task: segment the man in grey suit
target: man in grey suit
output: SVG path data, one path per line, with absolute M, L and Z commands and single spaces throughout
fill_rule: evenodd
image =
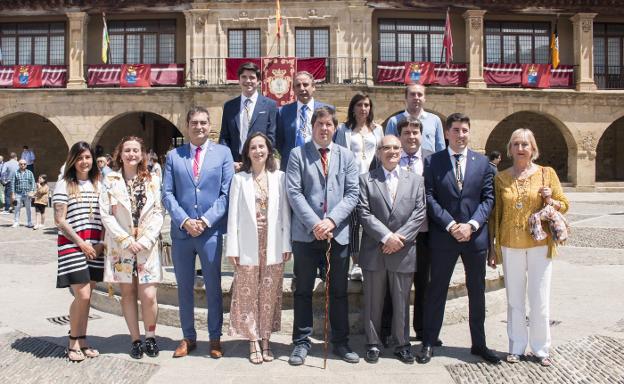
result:
M 345 148 L 331 142 L 337 125 L 334 109 L 325 106 L 316 109 L 312 117 L 312 140 L 292 150 L 287 167 L 287 194 L 292 210 L 291 233 L 294 258 L 294 273 L 296 280 L 294 299 L 293 351 L 289 359 L 291 365 L 302 365 L 311 347 L 310 337 L 313 329 L 312 296 L 319 261 L 324 258 L 327 250 L 330 245 L 330 303 L 331 339 L 334 353 L 345 361 L 356 364 L 359 360 L 358 355 L 349 348 L 348 341 L 349 328 L 348 315 L 347 278 L 349 263 L 348 247 L 350 215 L 357 205 L 359 189 L 358 184 L 358 176 L 359 172 L 351 152 Z
M 414 359 L 409 341 L 409 301 L 413 275 L 416 270 L 417 253 L 415 239 L 426 217 L 424 179 L 416 173 L 404 170 L 399 165 L 401 158 L 401 143 L 395 135 L 388 135 L 383 138 L 378 153 L 382 166 L 366 174 L 360 176 L 360 193 L 358 211 L 363 231 L 361 244 L 360 263 L 364 273 L 364 325 L 367 341 L 366 361 L 376 363 L 379 357 L 381 341 L 379 336 L 386 289 L 389 287 L 392 303 L 392 334 L 397 343 L 394 353 L 403 363 L 413 364 Z

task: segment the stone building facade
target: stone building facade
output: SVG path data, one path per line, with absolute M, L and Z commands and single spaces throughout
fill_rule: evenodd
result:
M 82 139 L 110 152 L 121 136 L 132 134 L 144 137 L 150 147 L 161 154 L 184 139 L 186 109 L 195 103 L 209 107 L 215 137 L 219 130 L 222 103 L 238 94 L 238 87 L 225 81 L 225 58 L 251 52 L 256 56 L 327 56 L 327 80 L 317 86 L 317 98 L 334 105 L 343 120 L 350 98 L 357 91 L 366 91 L 374 102 L 376 119 L 381 122 L 403 109 L 403 85 L 379 83 L 376 75 L 380 61 L 392 50 L 399 61 L 407 49 L 416 54 L 416 38 L 429 39 L 430 61 L 438 60 L 430 35 L 413 32 L 425 25 L 441 25 L 449 8 L 454 44 L 454 62 L 466 64 L 467 84 L 461 87 L 429 86 L 427 93 L 427 109 L 443 117 L 459 110 L 471 116 L 473 128 L 472 147 L 483 152 L 503 150 L 513 128 L 528 127 L 535 132 L 542 155 L 539 162 L 553 166 L 567 186 L 582 190 L 624 190 L 624 70 L 624 43 L 624 0 L 467 1 L 371 1 L 361 0 L 312 2 L 281 0 L 282 36 L 277 39 L 274 0 L 222 0 L 205 2 L 176 0 L 151 1 L 143 0 L 119 2 L 108 0 L 22 1 L 10 0 L 0 3 L 0 43 L 3 65 L 38 64 L 22 55 L 11 62 L 12 36 L 2 28 L 29 31 L 29 26 L 62 23 L 65 29 L 61 63 L 67 67 L 67 84 L 65 88 L 0 89 L 0 154 L 20 150 L 24 143 L 35 149 L 38 159 L 36 171 L 55 175 L 63 162 L 68 146 Z M 172 26 L 171 39 L 157 51 L 158 58 L 169 52 L 168 62 L 185 65 L 184 83 L 174 87 L 130 88 L 96 88 L 88 86 L 88 68 L 101 65 L 102 11 L 110 25 L 124 23 L 128 30 L 164 20 Z M 573 86 L 561 89 L 535 89 L 493 86 L 485 81 L 484 72 L 490 53 L 487 49 L 489 28 L 496 23 L 515 32 L 532 23 L 558 30 L 561 63 L 574 66 Z M 134 48 L 147 56 L 152 37 L 126 31 L 123 50 L 130 58 Z M 29 48 L 35 61 L 37 53 L 37 37 L 19 33 L 15 45 L 24 53 Z M 395 33 L 392 48 L 385 33 L 389 21 L 404 29 Z M 537 54 L 523 46 L 525 37 L 518 37 L 517 55 Z M 513 55 L 504 44 L 515 38 L 503 36 L 503 55 Z

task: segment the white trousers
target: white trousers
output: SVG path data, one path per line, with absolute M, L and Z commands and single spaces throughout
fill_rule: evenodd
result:
M 547 245 L 525 249 L 517 249 L 502 247 L 504 275 L 508 305 L 507 318 L 508 323 L 507 328 L 509 343 L 509 354 L 524 355 L 528 344 L 533 354 L 539 357 L 548 357 L 551 343 L 549 309 L 552 266 L 552 260 L 547 257 Z M 527 329 L 526 310 L 526 302 L 528 292 L 529 315 L 529 324 Z

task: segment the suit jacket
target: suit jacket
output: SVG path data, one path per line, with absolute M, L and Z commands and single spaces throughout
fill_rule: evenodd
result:
M 140 213 L 136 239 L 132 237 L 134 227 L 133 222 L 131 204 L 125 181 L 120 173 L 111 171 L 105 178 L 99 199 L 100 211 L 102 223 L 105 229 L 105 242 L 107 246 L 105 261 L 104 281 L 114 283 L 132 283 L 135 260 L 138 266 L 137 270 L 139 283 L 156 283 L 162 281 L 162 275 L 160 257 L 160 248 L 157 243 L 163 223 L 163 211 L 161 203 L 160 179 L 153 175 L 151 181 L 146 182 L 146 202 Z M 140 252 L 136 256 L 127 250 L 134 240 L 143 245 L 146 249 Z
M 425 188 L 423 176 L 400 170 L 395 200 L 393 205 L 385 183 L 386 177 L 382 166 L 370 172 L 360 176 L 360 192 L 358 208 L 358 213 L 363 230 L 361 242 L 359 264 L 364 270 L 375 271 L 387 271 L 407 273 L 416 271 L 416 236 L 426 217 Z M 390 255 L 384 254 L 381 250 L 381 241 L 388 233 L 397 233 L 406 237 L 405 246 L 397 252 Z
M 234 172 L 232 156 L 227 147 L 208 141 L 207 146 L 198 181 L 193 177 L 192 162 L 192 157 L 190 153 L 190 144 L 183 145 L 168 152 L 165 164 L 163 187 L 163 203 L 171 217 L 171 239 L 187 239 L 191 236 L 179 226 L 188 218 L 195 219 L 205 217 L 211 226 L 205 230 L 202 236 L 220 235 L 226 231 L 226 217 L 230 184 Z
M 240 257 L 240 265 L 259 265 L 259 247 L 256 212 L 256 197 L 253 177 L 251 173 L 241 172 L 234 175 L 229 195 L 228 230 L 226 249 L 226 256 Z M 274 172 L 267 172 L 268 182 L 268 202 L 266 219 L 267 225 L 267 236 L 266 245 L 267 265 L 275 264 L 283 262 L 282 253 L 291 252 L 290 231 L 291 212 L 286 194 L 285 181 L 285 174 L 279 170 Z
M 241 96 L 239 96 L 224 103 L 219 143 L 230 148 L 234 161 L 241 162 L 241 157 L 239 150 L 241 148 L 240 137 L 240 128 Z M 261 132 L 267 135 L 274 146 L 277 120 L 277 105 L 275 101 L 259 94 L 250 121 L 248 135 L 254 132 Z
M 357 205 L 359 192 L 358 179 L 359 171 L 351 152 L 345 148 L 335 144 L 332 145 L 327 180 L 323 174 L 320 153 L 316 148 L 314 142 L 310 141 L 302 146 L 293 149 L 287 167 L 287 195 L 292 208 L 291 237 L 293 241 L 310 242 L 315 240 L 312 230 L 313 226 L 323 219 L 324 215 L 323 209 L 325 198 L 327 199 L 327 212 L 326 217 L 331 219 L 336 225 L 332 236 L 339 244 L 346 245 L 349 241 L 349 217 Z
M 450 156 L 447 149 L 436 153 L 425 159 L 424 172 L 429 222 L 430 247 L 434 249 L 448 250 L 454 252 L 476 252 L 487 250 L 489 245 L 487 221 L 494 205 L 493 179 L 494 172 L 486 157 L 471 150 L 467 152 L 466 166 L 463 187 L 461 192 L 456 183 Z M 445 228 L 454 220 L 458 223 L 466 223 L 471 220 L 478 222 L 479 228 L 471 237 L 470 241 L 463 243 L 458 243 Z
M 279 109 L 276 136 L 276 147 L 281 157 L 281 169 L 286 170 L 291 151 L 295 146 L 296 141 L 297 123 L 297 101 L 283 106 Z M 333 106 L 314 100 L 314 110 L 323 106 L 329 106 L 330 108 L 335 109 Z M 314 111 L 309 112 L 313 113 Z

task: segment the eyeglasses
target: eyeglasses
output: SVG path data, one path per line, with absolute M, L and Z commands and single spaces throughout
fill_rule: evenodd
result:
M 205 126 L 209 124 L 209 121 L 206 120 L 204 121 L 191 120 L 189 123 L 189 125 L 194 126 L 199 126 L 197 125 Z
M 381 146 L 381 150 L 386 152 L 392 150 L 393 150 L 397 151 L 401 149 L 401 146 L 399 145 L 383 145 L 385 146 Z

